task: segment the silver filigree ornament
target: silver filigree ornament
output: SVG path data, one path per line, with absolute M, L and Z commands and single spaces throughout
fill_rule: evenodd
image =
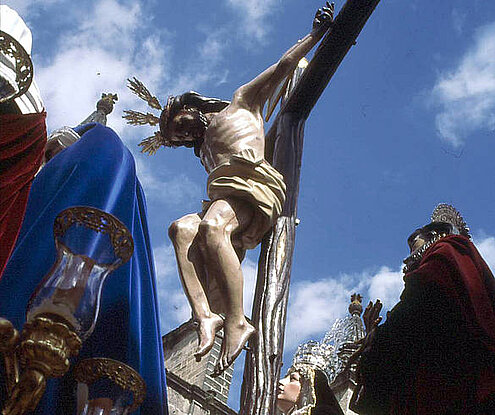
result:
M 462 216 L 452 205 L 441 203 L 434 210 L 431 216 L 431 223 L 439 222 L 443 222 L 448 223 L 455 227 L 461 235 L 469 238 L 472 236 L 469 234 L 470 230 Z
M 13 37 L 0 29 L 0 52 L 11 60 L 14 66 L 15 74 L 15 85 L 10 85 L 9 91 L 5 94 L 0 94 L 0 103 L 10 101 L 26 93 L 31 85 L 33 78 L 33 65 L 30 57 L 28 53 L 20 43 Z
M 293 366 L 304 364 L 311 366 L 327 374 L 328 369 L 332 359 L 335 354 L 333 346 L 315 341 L 311 340 L 303 344 L 299 345 L 294 355 L 293 362 Z

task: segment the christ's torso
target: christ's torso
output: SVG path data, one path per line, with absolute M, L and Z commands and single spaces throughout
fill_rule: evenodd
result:
M 204 141 L 201 148 L 201 160 L 208 173 L 218 166 L 227 163 L 233 155 L 238 154 L 247 149 L 252 149 L 258 159 L 264 158 L 264 149 L 265 143 L 263 121 L 261 113 L 254 113 L 244 108 L 232 103 L 222 111 L 214 115 L 205 133 Z

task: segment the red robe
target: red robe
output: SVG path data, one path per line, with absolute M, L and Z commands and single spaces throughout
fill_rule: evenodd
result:
M 490 270 L 472 243 L 465 237 L 452 235 L 442 239 L 426 251 L 417 269 L 406 274 L 404 278 L 405 286 L 400 302 L 396 305 L 385 323 L 379 327 L 370 348 L 363 354 L 360 366 L 361 387 L 359 414 L 402 415 L 494 415 L 495 410 L 495 280 Z
M 38 113 L 25 115 L 11 114 L 0 114 L 0 279 L 3 273 L 6 264 L 14 248 L 24 216 L 30 188 L 35 175 L 42 163 L 47 136 L 45 123 L 46 113 Z

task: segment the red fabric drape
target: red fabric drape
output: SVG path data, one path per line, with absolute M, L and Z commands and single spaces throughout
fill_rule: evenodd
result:
M 416 371 L 416 375 L 412 382 L 410 390 L 415 392 L 408 403 L 395 413 L 399 414 L 409 413 L 407 408 L 416 407 L 414 413 L 419 415 L 442 414 L 449 402 L 458 402 L 455 413 L 472 413 L 489 414 L 484 410 L 479 410 L 487 400 L 495 396 L 495 280 L 490 270 L 471 241 L 462 236 L 452 235 L 441 240 L 427 250 L 418 268 L 404 276 L 405 283 L 414 280 L 424 286 L 437 286 L 451 302 L 459 313 L 462 326 L 467 332 L 469 338 L 475 339 L 484 352 L 473 350 L 471 346 L 458 354 L 459 360 L 451 363 L 465 369 L 465 376 L 450 378 L 448 371 L 444 372 L 430 368 L 427 355 Z M 472 367 L 473 353 L 479 353 L 478 364 Z M 461 349 L 463 345 L 456 345 Z
M 439 240 L 426 251 L 418 267 L 404 276 L 405 286 L 400 302 L 393 308 L 385 323 L 378 327 L 374 337 L 362 355 L 359 370 L 359 382 L 353 397 L 353 411 L 365 415 L 495 415 L 495 280 L 489 268 L 468 238 L 452 235 Z
M 6 114 L 0 115 L 0 279 L 16 242 L 24 216 L 31 184 L 42 162 L 46 140 L 46 127 L 45 123 L 46 113 L 37 113 L 24 115 L 12 114 Z
M 481 340 L 490 351 L 495 354 L 495 280 L 489 268 L 469 239 L 461 236 L 451 235 L 434 244 L 425 254 L 418 269 L 405 275 L 404 280 L 415 279 L 424 284 L 434 283 L 443 289 L 446 295 L 454 301 L 462 315 L 472 336 Z

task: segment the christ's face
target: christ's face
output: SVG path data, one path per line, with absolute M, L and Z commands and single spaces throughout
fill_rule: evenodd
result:
M 284 413 L 286 413 L 292 408 L 293 408 L 298 400 L 301 390 L 301 374 L 297 371 L 293 371 L 284 378 L 279 381 L 277 400 L 277 405 L 278 409 Z
M 186 141 L 195 141 L 202 138 L 204 134 L 205 128 L 204 124 L 202 123 L 198 112 L 185 110 L 181 110 L 170 122 L 169 131 L 169 135 L 173 141 L 183 142 Z

